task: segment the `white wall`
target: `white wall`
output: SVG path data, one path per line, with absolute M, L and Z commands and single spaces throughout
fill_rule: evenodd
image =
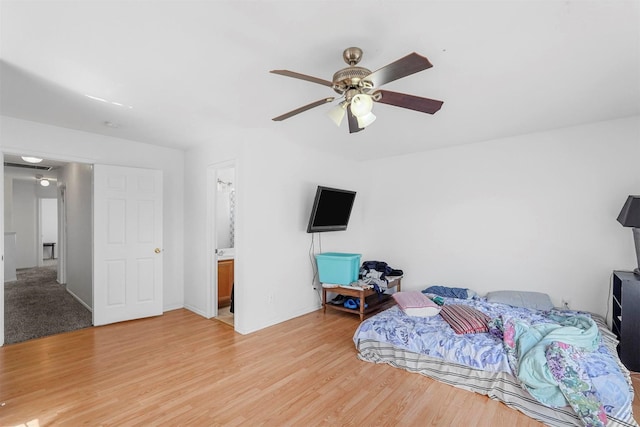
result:
M 36 180 L 36 194 L 37 198 L 41 199 L 50 198 L 57 198 L 56 185 L 55 181 L 52 181 L 49 186 L 45 187 L 41 185 Z
M 217 238 L 216 248 L 230 248 L 231 247 L 231 193 L 234 189 L 235 173 L 235 168 L 225 168 L 218 171 L 217 178 L 224 182 L 231 184 L 227 185 L 223 184 L 218 184 L 216 194 L 216 216 Z
M 35 180 L 29 181 L 17 179 L 13 179 L 13 202 L 12 206 L 13 212 L 13 229 L 8 231 L 16 231 L 16 268 L 30 268 L 38 265 L 37 256 L 37 226 L 36 217 L 37 210 L 36 185 Z
M 637 160 L 640 156 L 640 120 L 636 117 L 373 161 L 352 162 L 309 150 L 265 132 L 227 131 L 206 147 L 191 149 L 186 156 L 186 178 L 185 216 L 186 307 L 202 314 L 206 313 L 209 260 L 210 253 L 206 241 L 206 166 L 235 158 L 238 163 L 238 226 L 236 252 L 236 329 L 243 333 L 250 332 L 319 308 L 318 296 L 311 290 L 310 237 L 305 231 L 316 185 L 321 184 L 358 191 L 348 232 L 322 234 L 323 251 L 361 252 L 364 259 L 382 260 L 405 271 L 404 289 L 422 289 L 431 284 L 468 287 L 482 294 L 497 289 L 535 290 L 549 293 L 557 306 L 566 297 L 574 308 L 605 314 L 611 270 L 632 268 L 635 261 L 630 231 L 614 221 L 627 195 L 640 193 L 640 175 Z
M 187 151 L 185 157 L 185 181 L 186 185 L 184 191 L 184 213 L 185 217 L 184 232 L 184 264 L 185 268 L 184 289 L 184 298 L 185 308 L 207 317 L 213 303 L 212 282 L 213 245 L 208 245 L 209 241 L 214 236 L 207 236 L 212 231 L 207 222 L 207 217 L 210 202 L 216 190 L 215 186 L 208 189 L 208 176 L 207 169 L 209 165 L 235 159 L 240 162 L 243 143 L 232 133 L 221 130 L 219 134 L 212 137 L 211 144 Z M 236 284 L 240 282 L 241 272 L 238 267 L 238 237 L 236 233 L 236 264 L 234 271 Z M 236 312 L 236 330 L 241 315 Z M 240 182 L 235 183 L 236 192 L 241 187 Z M 235 301 L 237 302 L 239 294 L 236 288 Z M 240 219 L 236 217 L 237 227 Z M 241 204 L 237 198 L 237 206 Z
M 265 130 L 255 131 L 236 131 L 227 129 L 214 137 L 208 146 L 188 150 L 186 157 L 186 182 L 191 184 L 185 190 L 185 305 L 192 310 L 201 313 L 206 313 L 208 283 L 212 257 L 205 238 L 206 234 L 207 202 L 203 196 L 207 194 L 207 166 L 236 158 L 237 175 L 236 192 L 237 199 L 235 318 L 236 331 L 248 333 L 320 308 L 319 295 L 312 285 L 313 274 L 309 256 L 311 236 L 305 231 L 317 184 L 364 191 L 363 178 L 355 169 L 353 162 L 305 149 Z M 323 251 L 355 252 L 361 249 L 362 213 L 357 200 L 348 232 L 327 233 L 322 237 Z
M 640 119 L 636 117 L 368 162 L 354 162 L 309 150 L 268 131 L 223 129 L 206 145 L 188 150 L 183 169 L 182 152 L 3 117 L 1 144 L 13 153 L 25 148 L 47 157 L 163 169 L 165 176 L 165 308 L 184 306 L 203 315 L 212 297 L 210 228 L 207 222 L 209 192 L 207 170 L 211 164 L 235 159 L 237 168 L 236 301 L 236 330 L 248 333 L 319 308 L 319 296 L 313 289 L 309 253 L 311 238 L 306 232 L 306 224 L 317 184 L 356 190 L 358 194 L 348 232 L 322 234 L 322 251 L 362 252 L 364 259 L 379 259 L 405 271 L 404 289 L 421 289 L 431 284 L 471 287 L 481 293 L 497 289 L 537 290 L 549 293 L 557 305 L 562 297 L 570 299 L 572 307 L 605 314 L 611 270 L 632 268 L 635 260 L 631 232 L 614 221 L 627 195 L 639 193 Z
M 492 290 L 508 289 L 540 291 L 550 294 L 554 303 L 559 306 L 562 298 L 570 299 L 572 308 L 587 310 L 604 315 L 607 310 L 611 270 L 634 268 L 634 252 L 631 233 L 615 221 L 627 195 L 640 193 L 640 117 L 626 119 L 604 122 L 369 162 L 365 166 L 371 170 L 384 170 L 385 174 L 371 174 L 371 187 L 378 194 L 387 195 L 387 201 L 372 196 L 365 207 L 366 215 L 366 247 L 375 249 L 375 256 L 387 260 L 394 267 L 405 270 L 403 288 L 419 290 L 434 284 L 472 288 L 482 294 Z
M 4 230 L 8 232 L 9 231 L 13 231 L 13 180 L 10 176 L 4 179 L 4 186 L 3 184 L 4 193 L 3 197 L 4 201 L 4 208 L 3 212 L 4 216 Z
M 43 243 L 58 243 L 58 230 L 57 199 L 53 198 L 43 198 L 41 201 L 41 231 Z
M 16 263 L 17 268 L 29 268 L 38 266 L 38 259 L 42 250 L 37 246 L 38 240 L 38 233 L 40 229 L 38 222 L 39 200 L 45 198 L 56 197 L 55 186 L 43 187 L 39 185 L 33 172 L 10 167 L 5 167 L 3 176 L 5 192 L 4 203 L 5 224 L 4 222 L 5 231 L 16 231 Z
M 164 192 L 163 196 L 164 202 L 163 211 L 164 267 L 163 271 L 164 287 L 163 303 L 165 311 L 183 306 L 183 207 L 184 175 L 184 151 L 160 147 L 136 142 L 22 120 L 0 115 L 0 149 L 4 152 L 16 154 L 20 153 L 37 154 L 42 157 L 58 160 L 158 169 L 163 171 Z
M 66 186 L 65 197 L 67 229 L 66 250 L 66 289 L 89 308 L 93 309 L 93 261 L 92 202 L 93 170 L 91 164 L 69 163 L 59 172 L 59 182 Z

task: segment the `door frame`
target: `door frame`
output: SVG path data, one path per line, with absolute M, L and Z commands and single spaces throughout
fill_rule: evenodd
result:
M 67 229 L 66 183 L 61 184 L 57 189 L 58 199 L 58 242 L 57 281 L 61 284 L 66 284 L 67 275 L 66 271 L 67 263 L 66 265 Z M 94 290 L 92 284 L 92 293 Z
M 207 300 L 206 309 L 206 318 L 218 317 L 217 296 L 218 298 L 218 274 L 216 248 L 217 244 L 217 234 L 218 232 L 216 224 L 217 198 L 217 177 L 218 171 L 223 169 L 234 168 L 234 186 L 237 200 L 238 195 L 237 176 L 237 163 L 235 159 L 229 160 L 212 164 L 207 167 L 207 202 L 206 225 L 207 264 L 210 260 L 210 266 L 207 270 L 207 282 L 211 286 L 207 286 L 206 295 Z M 235 253 L 234 258 L 237 258 L 237 247 Z M 237 305 L 235 309 L 237 312 Z
M 5 310 L 4 291 L 5 286 L 4 281 L 4 267 L 5 263 L 4 242 L 4 187 L 5 184 L 4 179 L 4 152 L 0 151 L 0 202 L 2 205 L 2 209 L 0 209 L 0 230 L 3 237 L 0 241 L 0 251 L 1 255 L 0 270 L 0 283 L 2 290 L 0 293 L 0 346 L 4 345 L 5 338 L 4 329 L 5 331 L 4 317 Z
M 40 267 L 44 266 L 44 259 L 43 261 L 44 253 L 43 247 L 42 228 L 42 199 L 36 195 L 36 246 L 36 257 L 37 267 Z

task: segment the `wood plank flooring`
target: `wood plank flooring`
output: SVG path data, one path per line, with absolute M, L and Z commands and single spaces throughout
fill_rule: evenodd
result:
M 98 425 L 111 426 L 151 426 L 162 425 L 217 426 L 259 425 L 274 426 L 428 426 L 541 426 L 538 422 L 487 397 L 456 389 L 421 376 L 385 365 L 378 365 L 359 361 L 351 337 L 360 319 L 344 313 L 318 311 L 245 336 L 236 334 L 230 326 L 218 321 L 205 319 L 182 308 L 159 317 L 82 330 L 7 346 L 0 348 L 0 426 Z M 640 402 L 636 395 L 634 411 L 639 414 Z M 640 379 L 636 378 L 636 390 L 640 390 Z

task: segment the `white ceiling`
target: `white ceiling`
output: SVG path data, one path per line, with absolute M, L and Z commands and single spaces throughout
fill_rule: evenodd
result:
M 354 158 L 377 158 L 640 114 L 640 1 L 630 1 L 238 1 L 2 1 L 0 38 L 1 80 L 0 112 L 4 115 L 169 147 L 184 148 L 216 140 L 221 128 L 265 129 L 299 144 L 339 152 Z M 413 51 L 428 57 L 435 67 L 383 86 L 390 90 L 443 100 L 444 106 L 435 116 L 380 104 L 373 107 L 378 120 L 361 133 L 349 135 L 345 122 L 339 130 L 325 115 L 332 105 L 323 105 L 282 122 L 273 122 L 271 118 L 313 101 L 335 94 L 328 87 L 268 73 L 273 69 L 286 69 L 330 80 L 334 72 L 343 67 L 342 50 L 356 45 L 365 51 L 361 65 L 373 71 Z M 118 128 L 107 127 L 104 122 L 116 123 Z

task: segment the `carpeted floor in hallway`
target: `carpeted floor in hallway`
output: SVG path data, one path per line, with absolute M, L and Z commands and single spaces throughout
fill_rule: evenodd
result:
M 61 285 L 56 282 L 57 271 L 55 266 L 47 266 L 17 270 L 17 281 L 5 283 L 5 344 L 10 344 L 50 335 L 67 332 L 92 326 L 92 313 L 66 291 L 65 285 Z

